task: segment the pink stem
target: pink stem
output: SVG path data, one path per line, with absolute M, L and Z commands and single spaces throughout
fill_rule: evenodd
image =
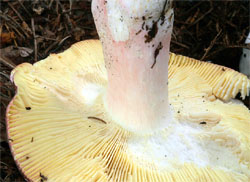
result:
M 118 124 L 131 131 L 141 132 L 150 131 L 159 128 L 166 127 L 168 122 L 172 119 L 168 99 L 168 70 L 169 50 L 173 20 L 173 11 L 171 8 L 171 2 L 167 0 L 154 1 L 136 0 L 111 0 L 107 1 L 103 0 L 93 0 L 92 5 L 92 10 L 99 36 L 103 46 L 105 63 L 108 73 L 108 86 L 105 100 L 106 108 L 109 113 Z

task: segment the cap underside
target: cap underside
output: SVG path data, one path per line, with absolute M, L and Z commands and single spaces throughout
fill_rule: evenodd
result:
M 19 168 L 27 179 L 31 181 L 70 181 L 74 182 L 85 181 L 169 181 L 194 182 L 215 181 L 222 182 L 237 181 L 248 182 L 250 175 L 250 146 L 249 121 L 250 115 L 249 110 L 241 104 L 233 102 L 224 103 L 232 98 L 240 91 L 243 98 L 249 93 L 250 82 L 246 76 L 227 68 L 212 64 L 202 62 L 189 58 L 172 54 L 169 63 L 169 99 L 174 111 L 176 125 L 187 125 L 200 131 L 197 141 L 205 140 L 214 142 L 232 153 L 237 159 L 239 163 L 237 167 L 231 169 L 225 164 L 212 163 L 201 166 L 194 161 L 179 161 L 178 166 L 171 165 L 171 170 L 161 166 L 155 161 L 149 161 L 134 154 L 131 145 L 138 145 L 130 142 L 136 135 L 123 129 L 112 121 L 111 117 L 107 114 L 103 105 L 103 98 L 107 84 L 107 78 L 100 41 L 90 40 L 77 43 L 63 53 L 51 55 L 47 58 L 33 65 L 26 63 L 19 65 L 12 73 L 12 78 L 17 88 L 16 95 L 8 107 L 6 118 L 9 141 L 12 153 Z M 162 145 L 167 147 L 168 143 Z

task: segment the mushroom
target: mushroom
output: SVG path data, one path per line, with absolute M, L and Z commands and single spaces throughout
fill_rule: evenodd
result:
M 243 48 L 242 51 L 241 60 L 240 58 L 239 68 L 240 72 L 246 75 L 250 78 L 250 47 L 249 49 L 245 48 Z M 245 39 L 245 44 L 249 46 L 250 44 L 250 31 L 246 40 Z
M 88 40 L 77 43 L 63 53 L 52 54 L 47 58 L 34 64 L 23 63 L 12 71 L 11 78 L 17 87 L 17 91 L 15 96 L 8 106 L 6 117 L 8 138 L 11 150 L 17 165 L 27 180 L 32 181 L 70 181 L 74 182 L 85 181 L 110 181 L 125 182 L 129 181 L 190 182 L 194 181 L 209 182 L 245 182 L 250 180 L 250 136 L 249 132 L 250 118 L 249 110 L 240 102 L 233 99 L 239 92 L 243 99 L 249 94 L 250 80 L 244 75 L 226 67 L 204 62 L 169 52 L 169 48 L 173 19 L 173 12 L 170 1 L 160 0 L 156 1 L 130 0 L 93 0 L 92 9 L 100 40 Z

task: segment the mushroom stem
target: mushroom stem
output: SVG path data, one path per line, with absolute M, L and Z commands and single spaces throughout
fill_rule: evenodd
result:
M 106 68 L 108 72 L 108 85 L 105 100 L 105 105 L 107 110 L 115 122 L 127 129 L 131 131 L 142 132 L 151 131 L 159 128 L 166 127 L 172 118 L 168 98 L 168 70 L 169 50 L 173 21 L 173 13 L 170 0 L 150 0 L 146 1 L 142 0 L 92 0 L 92 11 L 100 39 L 102 43 Z

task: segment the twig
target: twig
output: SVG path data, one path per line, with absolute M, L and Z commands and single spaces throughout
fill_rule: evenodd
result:
M 238 44 L 243 41 L 243 38 L 245 41 L 246 37 L 243 35 L 247 34 L 245 33 L 249 31 L 247 31 L 248 27 L 244 29 L 243 29 L 240 37 L 237 41 Z
M 67 12 L 64 8 L 62 4 L 61 4 L 59 0 L 57 0 L 57 1 L 59 5 L 62 10 L 62 14 L 64 14 L 65 15 L 70 28 L 71 30 L 73 26 L 69 16 Z M 67 26 L 66 25 L 66 27 L 67 27 Z
M 0 95 L 0 100 L 3 100 L 8 102 L 12 99 L 11 98 L 7 98 Z
M 170 40 L 172 41 L 170 42 L 185 48 L 187 49 L 191 48 L 190 47 L 181 43 L 174 40 Z
M 191 12 L 196 8 L 199 7 L 202 2 L 203 1 L 201 1 L 197 3 L 188 10 L 183 12 L 184 13 L 181 12 L 183 17 L 187 15 Z
M 0 35 L 2 35 L 2 31 L 3 25 L 2 23 L 0 26 Z
M 196 24 L 197 23 L 201 20 L 206 16 L 212 12 L 213 11 L 213 7 L 211 7 L 206 13 L 201 16 L 199 17 L 201 18 L 199 18 L 188 26 L 189 27 Z
M 1 62 L 7 66 L 12 69 L 14 69 L 16 66 L 11 60 L 5 57 L 0 56 L 0 62 Z
M 22 22 L 22 25 L 28 26 L 26 28 L 27 31 L 28 29 L 28 34 L 30 34 L 31 33 L 30 28 L 28 24 L 26 22 L 14 7 L 11 3 L 8 3 L 8 4 L 11 8 L 17 15 Z M 23 31 L 25 31 L 24 29 Z
M 37 62 L 37 43 L 35 31 L 34 20 L 35 19 L 31 18 L 31 23 L 33 35 L 34 43 L 34 50 L 35 48 L 34 53 L 34 62 Z
M 18 22 L 15 22 L 17 21 L 10 16 L 6 15 L 5 15 L 1 13 L 0 12 L 0 16 L 7 21 L 8 21 L 13 24 L 15 24 L 16 27 L 20 28 L 27 38 L 28 36 L 29 38 L 29 36 L 24 29 L 20 26 Z
M 24 35 L 21 33 L 19 31 L 14 25 L 10 24 L 7 23 L 9 22 L 5 22 L 4 26 L 5 26 L 8 31 L 11 32 L 10 28 L 11 29 L 14 29 L 19 36 L 23 39 L 25 39 Z M 17 45 L 15 39 L 14 40 L 16 47 Z
M 74 0 L 69 0 L 70 6 L 70 11 L 69 9 L 70 13 L 71 14 L 72 7 L 73 1 Z
M 232 27 L 236 29 L 238 28 L 236 25 L 231 22 L 226 20 L 226 23 Z
M 45 56 L 46 55 L 51 52 L 51 49 L 58 44 L 59 40 L 58 40 L 53 43 L 49 45 L 51 46 L 47 46 L 49 47 L 44 51 Z
M 19 14 L 17 10 L 13 7 L 11 3 L 8 3 L 8 4 L 11 8 L 17 15 L 20 19 L 21 21 L 25 22 L 21 15 Z
M 71 37 L 71 35 L 69 35 L 67 36 L 60 41 L 58 45 L 60 46 L 60 45 L 64 43 L 64 41 Z
M 27 10 L 20 0 L 18 0 L 18 2 L 29 16 L 30 17 L 32 17 L 28 10 Z
M 0 75 L 2 75 L 8 79 L 9 80 L 10 80 L 10 76 L 8 74 L 4 73 L 1 71 L 0 70 Z
M 72 36 L 70 35 L 67 36 L 60 41 L 57 41 L 52 44 L 45 50 L 45 54 L 47 55 L 49 53 L 58 51 L 62 46 L 65 41 Z M 56 48 L 52 50 L 53 47 L 56 46 L 57 44 L 57 47 Z
M 56 19 L 55 22 L 52 27 L 52 31 L 55 32 L 60 22 L 61 16 L 61 14 L 58 14 Z
M 91 116 L 89 117 L 88 118 L 88 119 L 92 119 L 100 121 L 104 123 L 105 124 L 107 124 L 107 122 L 101 119 L 96 117 Z
M 250 49 L 250 45 L 229 45 L 221 43 L 214 43 L 217 45 L 222 45 L 226 48 L 243 48 Z
M 219 48 L 212 52 L 207 56 L 207 58 L 211 57 L 222 51 L 226 49 L 225 47 L 221 47 L 223 48 Z
M 59 12 L 58 14 L 59 8 L 58 6 L 59 2 L 59 1 L 57 0 L 56 3 L 56 8 L 55 9 L 58 16 Z
M 11 3 L 8 3 L 8 4 L 11 8 L 17 15 L 22 22 L 22 24 L 25 24 L 25 26 L 28 26 L 25 28 L 29 30 L 28 33 L 30 33 L 30 28 L 29 26 L 19 13 L 14 7 Z
M 220 34 L 221 34 L 222 30 L 222 28 L 211 42 L 208 48 L 205 49 L 205 53 L 204 54 L 200 60 L 203 60 L 206 56 L 208 53 L 212 48 Z
M 48 7 L 50 9 L 54 1 L 55 0 L 51 0 Z
M 228 48 L 245 48 L 249 49 L 250 47 L 243 45 L 226 45 L 219 43 L 215 43 L 218 45 L 224 45 L 224 47 L 219 48 L 212 52 L 207 56 L 208 58 L 213 56 L 222 51 Z
M 56 41 L 57 39 L 44 36 L 36 35 L 37 38 L 41 38 L 47 40 L 49 40 Z

